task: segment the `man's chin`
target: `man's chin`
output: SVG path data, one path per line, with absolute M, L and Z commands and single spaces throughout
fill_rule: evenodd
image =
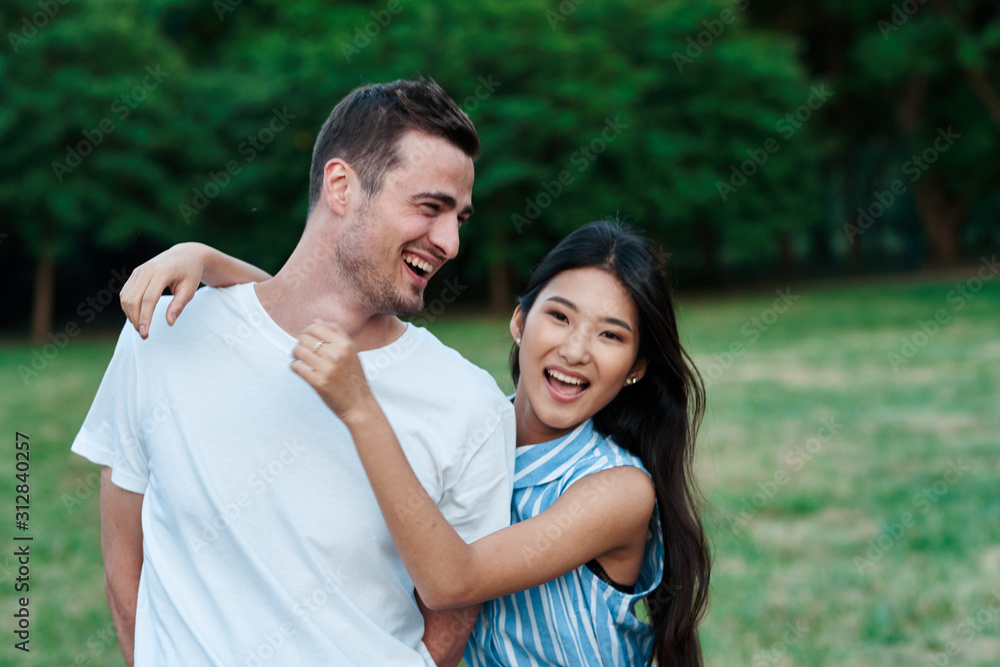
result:
M 420 305 L 414 308 L 398 309 L 396 313 L 397 316 L 403 318 L 413 318 L 420 314 L 423 310 L 423 304 L 421 303 Z
M 400 298 L 395 305 L 395 313 L 398 317 L 407 318 L 417 317 L 424 309 L 423 290 L 416 287 L 414 287 L 413 293 L 407 297 Z

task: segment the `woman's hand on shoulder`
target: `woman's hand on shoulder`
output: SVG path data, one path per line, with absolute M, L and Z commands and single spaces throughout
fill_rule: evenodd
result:
M 188 242 L 175 245 L 136 268 L 123 287 L 120 296 L 121 306 L 127 317 L 143 339 L 147 338 L 155 308 L 165 289 L 169 287 L 173 297 L 166 311 L 166 322 L 172 326 L 185 306 L 193 297 L 201 282 L 203 272 L 208 261 L 208 254 L 212 249 L 200 243 Z

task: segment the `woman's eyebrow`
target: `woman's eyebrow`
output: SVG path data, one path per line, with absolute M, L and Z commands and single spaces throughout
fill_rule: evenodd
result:
M 610 317 L 603 317 L 602 321 L 619 326 L 631 333 L 634 333 L 632 327 L 626 322 L 618 318 Z M 548 301 L 554 301 L 562 304 L 577 313 L 578 309 L 574 303 L 564 297 L 558 296 L 552 296 L 545 300 Z

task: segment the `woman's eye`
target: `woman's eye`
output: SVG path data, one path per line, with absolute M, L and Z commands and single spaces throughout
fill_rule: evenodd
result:
M 558 311 L 550 311 L 550 315 L 559 321 L 563 322 L 568 321 L 568 318 L 562 313 Z
M 614 340 L 620 341 L 624 341 L 623 340 L 619 335 L 612 332 L 604 332 L 604 334 L 603 335 Z

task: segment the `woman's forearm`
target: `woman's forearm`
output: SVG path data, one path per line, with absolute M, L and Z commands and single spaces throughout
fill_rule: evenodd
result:
M 474 551 L 451 526 L 417 479 L 385 415 L 373 399 L 368 406 L 349 415 L 344 420 L 350 431 L 390 532 L 404 563 L 422 599 L 433 610 L 482 602 L 471 597 L 467 582 L 476 580 L 472 566 Z
M 212 247 L 202 244 L 197 244 L 198 250 L 201 254 L 204 268 L 202 276 L 202 282 L 211 287 L 222 287 L 251 282 L 260 282 L 271 278 L 270 274 L 249 263 L 226 254 Z

